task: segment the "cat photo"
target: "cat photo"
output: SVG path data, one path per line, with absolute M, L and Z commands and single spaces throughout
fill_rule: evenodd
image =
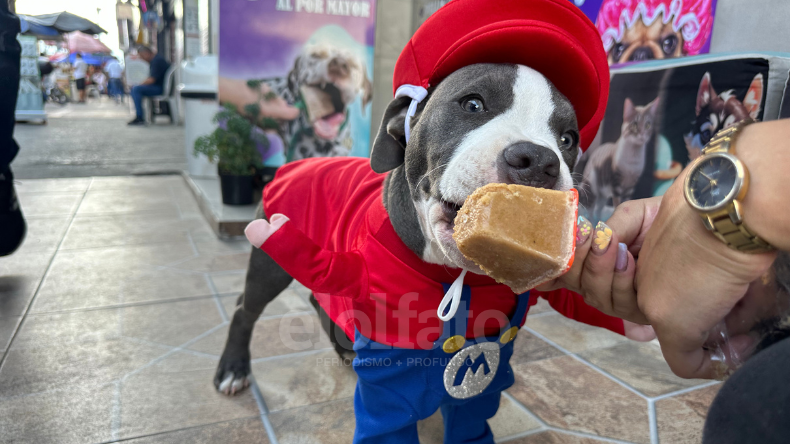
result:
M 647 162 L 647 148 L 654 135 L 660 100 L 657 96 L 653 101 L 641 106 L 636 106 L 630 98 L 625 98 L 623 108 L 623 120 L 619 138 L 614 142 L 606 143 L 587 151 L 577 166 L 576 171 L 583 174 L 579 189 L 581 209 L 591 221 L 605 220 L 617 205 L 632 198 L 637 184 L 646 166 L 653 168 L 653 161 Z
M 754 77 L 743 98 L 737 98 L 732 88 L 718 95 L 712 84 L 710 72 L 706 72 L 701 81 L 697 95 L 695 113 L 696 117 L 692 125 L 691 131 L 683 136 L 690 161 L 700 156 L 701 150 L 718 131 L 729 127 L 740 121 L 750 118 L 757 120 L 760 113 L 764 87 L 763 75 L 759 73 Z

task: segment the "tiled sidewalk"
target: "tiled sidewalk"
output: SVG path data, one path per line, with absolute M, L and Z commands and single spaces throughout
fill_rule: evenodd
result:
M 242 286 L 249 250 L 246 240 L 220 241 L 212 233 L 180 176 L 23 180 L 16 186 L 31 230 L 21 251 L 0 260 L 0 350 L 4 355 L 0 371 L 0 442 L 87 443 L 126 440 L 136 443 L 349 443 L 354 425 L 352 401 L 355 379 L 352 368 L 338 364 L 302 286 L 294 285 L 267 308 L 255 331 L 252 343 L 253 369 L 257 385 L 232 399 L 216 393 L 211 380 L 227 333 L 228 319 Z M 671 375 L 655 343 L 637 344 L 610 333 L 567 320 L 542 304 L 531 311 L 526 328 L 518 335 L 513 361 L 518 383 L 503 396 L 500 411 L 491 423 L 499 442 L 524 444 L 625 442 L 637 443 L 699 443 L 705 413 L 718 387 L 714 382 L 681 380 Z M 441 418 L 437 415 L 420 424 L 422 443 L 441 443 Z M 281 332 L 289 332 L 299 351 L 281 342 Z

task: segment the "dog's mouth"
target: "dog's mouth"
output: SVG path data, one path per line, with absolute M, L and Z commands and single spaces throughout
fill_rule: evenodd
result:
M 321 84 L 301 86 L 300 90 L 307 114 L 314 131 L 316 137 L 327 140 L 332 140 L 336 138 L 342 126 L 346 119 L 346 105 L 342 98 L 342 92 L 337 86 L 329 82 Z
M 440 202 L 443 215 L 446 219 L 451 228 L 454 228 L 454 222 L 458 212 L 461 208 L 461 205 L 454 203 L 441 199 Z

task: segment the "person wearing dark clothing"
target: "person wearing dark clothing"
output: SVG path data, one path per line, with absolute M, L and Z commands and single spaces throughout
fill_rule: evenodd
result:
M 129 122 L 129 125 L 145 125 L 145 120 L 143 114 L 142 98 L 146 96 L 157 96 L 163 93 L 164 82 L 166 73 L 170 65 L 164 58 L 159 55 L 154 53 L 150 48 L 143 46 L 138 49 L 139 56 L 149 64 L 150 69 L 148 78 L 140 85 L 133 87 L 130 94 L 133 100 L 136 111 L 136 115 L 135 119 Z
M 15 122 L 15 111 L 20 79 L 20 65 L 21 47 L 15 36 L 20 32 L 20 22 L 16 15 L 9 11 L 7 2 L 0 0 L 0 74 L 0 141 L 0 256 L 8 255 L 14 252 L 23 241 L 26 231 L 26 224 L 16 197 L 10 164 L 18 152 L 19 148 L 13 137 L 13 133 Z

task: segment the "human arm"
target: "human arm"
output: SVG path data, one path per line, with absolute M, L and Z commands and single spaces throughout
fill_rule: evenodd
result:
M 640 252 L 637 273 L 638 306 L 656 330 L 665 357 L 672 370 L 680 376 L 691 378 L 713 378 L 719 374 L 710 352 L 705 347 L 710 331 L 724 319 L 739 318 L 738 310 L 750 304 L 739 304 L 747 293 L 750 283 L 761 277 L 774 261 L 775 253 L 749 254 L 732 250 L 705 229 L 698 214 L 686 203 L 683 194 L 683 181 L 688 171 L 684 171 L 665 195 Z M 790 120 L 752 124 L 745 128 L 735 143 L 736 155 L 749 168 L 751 179 L 749 189 L 741 204 L 745 224 L 767 242 L 782 250 L 790 249 L 790 209 L 787 205 L 786 177 L 790 164 Z M 730 346 L 740 353 L 749 348 L 753 342 L 743 329 L 751 327 L 746 323 L 743 328 L 730 331 Z

